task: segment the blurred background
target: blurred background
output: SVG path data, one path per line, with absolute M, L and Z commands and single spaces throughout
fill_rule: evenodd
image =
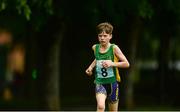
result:
M 93 44 L 98 43 L 96 31 L 96 25 L 102 22 L 110 22 L 114 27 L 113 36 L 111 43 L 117 44 L 130 62 L 130 68 L 126 69 L 119 69 L 121 74 L 122 81 L 120 84 L 120 97 L 119 110 L 180 110 L 180 106 L 179 102 L 180 98 L 180 65 L 180 0 L 0 0 L 0 110 L 77 110 L 96 110 L 96 104 L 93 80 L 95 76 L 89 77 L 85 74 L 85 70 L 94 59 L 93 52 L 91 48 Z

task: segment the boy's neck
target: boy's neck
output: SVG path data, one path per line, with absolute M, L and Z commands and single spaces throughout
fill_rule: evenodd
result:
M 104 45 L 100 45 L 101 48 L 105 49 L 109 48 L 110 44 L 109 42 L 108 44 Z

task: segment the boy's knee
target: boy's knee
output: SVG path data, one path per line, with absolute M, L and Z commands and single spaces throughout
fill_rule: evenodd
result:
M 98 104 L 97 107 L 98 110 L 104 111 L 105 109 L 105 105 L 101 104 Z

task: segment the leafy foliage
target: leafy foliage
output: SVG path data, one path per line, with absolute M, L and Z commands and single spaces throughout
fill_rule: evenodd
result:
M 142 0 L 140 4 L 138 6 L 138 12 L 141 17 L 150 19 L 153 15 L 154 11 L 150 3 L 149 4 L 147 0 Z
M 54 1 L 50 0 L 0 0 L 0 12 L 8 10 L 14 10 L 14 9 L 19 13 L 17 14 L 24 15 L 24 17 L 28 20 L 30 20 L 33 12 L 32 13 L 32 8 L 37 7 L 40 9 L 44 9 L 41 11 L 43 11 L 48 14 L 50 15 L 53 14 L 53 9 L 52 2 Z

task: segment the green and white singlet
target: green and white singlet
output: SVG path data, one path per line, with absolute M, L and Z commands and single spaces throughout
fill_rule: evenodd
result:
M 110 46 L 105 53 L 101 53 L 100 50 L 100 44 L 96 44 L 95 51 L 94 51 L 96 62 L 96 68 L 95 81 L 93 81 L 97 84 L 106 84 L 116 82 L 116 76 L 117 74 L 116 69 L 117 71 L 116 67 L 113 67 L 105 68 L 102 66 L 102 62 L 105 60 L 112 60 L 110 61 L 114 62 L 114 55 L 113 48 L 114 44 L 111 44 Z

